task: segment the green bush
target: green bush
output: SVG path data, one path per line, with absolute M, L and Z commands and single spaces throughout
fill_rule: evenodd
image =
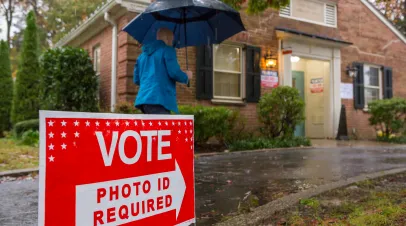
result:
M 3 132 L 9 129 L 11 125 L 10 120 L 11 109 L 12 105 L 13 91 L 13 82 L 11 72 L 11 68 L 9 50 L 8 44 L 4 41 L 0 41 L 0 99 L 0 137 L 3 137 Z
M 14 125 L 14 135 L 16 138 L 20 138 L 23 134 L 23 133 L 31 130 L 32 131 L 39 131 L 39 120 L 37 119 L 33 119 L 35 120 L 29 120 L 20 122 Z
M 38 60 L 39 51 L 38 36 L 35 15 L 32 10 L 27 16 L 26 23 L 26 28 L 24 32 L 24 38 L 20 55 L 20 60 L 15 85 L 12 109 L 12 120 L 13 124 L 26 120 L 35 119 L 39 117 L 40 102 L 39 97 L 39 90 L 40 72 Z
M 372 102 L 368 104 L 369 112 L 372 115 L 369 119 L 370 124 L 374 126 L 377 131 L 381 131 L 384 137 L 388 138 L 394 133 L 402 132 L 405 128 L 406 106 L 406 99 L 400 98 L 389 99 L 377 100 Z
M 225 107 L 215 107 L 193 106 L 180 106 L 179 108 L 180 114 L 187 115 L 194 115 L 195 122 L 194 126 L 195 132 L 195 140 L 198 144 L 202 144 L 208 141 L 209 138 L 213 137 L 217 138 L 220 142 L 224 142 L 229 139 L 236 122 L 238 114 L 231 110 Z
M 137 108 L 135 108 L 133 104 L 126 102 L 122 103 L 120 103 L 116 105 L 115 109 L 115 113 L 128 114 L 142 114 L 142 112 Z
M 311 143 L 309 139 L 304 137 L 279 138 L 274 138 L 272 139 L 260 137 L 254 137 L 250 139 L 240 140 L 238 140 L 234 141 L 229 147 L 231 151 L 252 150 L 262 149 L 283 148 L 295 147 L 306 146 L 311 146 Z
M 304 103 L 299 94 L 298 90 L 292 87 L 282 86 L 283 87 L 278 87 L 272 90 L 272 92 L 264 95 L 261 98 L 258 105 L 258 116 L 260 121 L 264 125 L 260 128 L 262 133 L 265 137 L 270 138 L 284 137 L 289 138 L 293 137 L 295 128 L 296 125 L 304 120 Z
M 22 134 L 21 139 L 19 143 L 23 145 L 25 145 L 37 147 L 39 143 L 39 132 L 37 131 L 29 130 L 27 131 L 26 131 Z
M 393 137 L 389 137 L 383 136 L 381 137 L 377 137 L 377 141 L 384 142 L 399 144 L 406 144 L 406 136 Z
M 99 111 L 99 107 L 97 94 L 98 90 L 98 79 L 93 67 L 92 62 L 87 52 L 83 49 L 68 47 L 50 49 L 45 52 L 41 58 L 40 62 L 42 75 L 41 80 L 41 108 L 49 110 L 71 111 L 88 112 L 92 112 Z

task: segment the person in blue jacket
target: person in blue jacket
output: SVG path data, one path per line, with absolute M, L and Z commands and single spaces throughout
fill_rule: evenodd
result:
M 182 71 L 178 63 L 175 49 L 172 46 L 174 36 L 171 30 L 164 28 L 160 28 L 157 33 L 157 40 L 143 46 L 142 48 L 142 52 L 138 58 L 134 70 L 134 83 L 140 86 L 138 94 L 135 101 L 135 107 L 139 109 L 145 114 L 170 114 L 171 111 L 179 114 L 178 109 L 176 95 L 176 82 L 187 84 L 194 74 L 190 71 Z

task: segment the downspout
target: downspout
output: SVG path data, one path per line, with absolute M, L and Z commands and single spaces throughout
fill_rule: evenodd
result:
M 104 17 L 105 21 L 112 25 L 112 52 L 111 73 L 111 112 L 115 111 L 116 100 L 117 84 L 117 56 L 118 36 L 118 26 L 116 22 L 112 19 L 109 12 L 105 12 Z

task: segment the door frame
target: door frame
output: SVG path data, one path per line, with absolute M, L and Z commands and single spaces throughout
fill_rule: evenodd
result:
M 341 68 L 340 49 L 336 48 L 332 48 L 333 56 L 330 57 L 326 56 L 311 54 L 300 52 L 290 48 L 288 48 L 288 52 L 284 54 L 283 51 L 285 51 L 281 48 L 281 61 L 280 73 L 282 77 L 283 75 L 282 85 L 288 86 L 292 87 L 292 64 L 290 61 L 290 56 L 296 56 L 307 59 L 312 60 L 318 60 L 325 61 L 329 62 L 330 66 L 329 87 L 329 91 L 328 95 L 329 99 L 328 113 L 324 118 L 324 138 L 334 138 L 338 130 L 338 125 L 341 106 L 340 88 L 341 82 Z M 307 88 L 307 84 L 305 82 L 305 89 Z

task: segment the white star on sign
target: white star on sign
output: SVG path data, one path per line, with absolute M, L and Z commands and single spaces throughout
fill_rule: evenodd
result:
M 186 138 L 185 141 L 188 142 L 188 138 Z
M 86 121 L 86 125 L 87 127 L 90 126 L 90 122 L 88 121 Z
M 49 147 L 49 150 L 54 150 L 54 146 L 55 145 L 51 144 L 47 147 Z
M 117 120 L 115 123 L 116 126 L 119 126 L 119 122 Z
M 75 126 L 79 126 L 79 122 L 76 120 L 74 123 Z
M 52 154 L 49 158 L 50 163 L 51 162 L 54 162 L 55 157 L 53 157 Z
M 166 120 L 165 125 L 168 126 L 168 122 Z
M 129 126 L 129 122 L 127 121 L 125 122 L 126 126 Z
M 139 126 L 138 125 L 137 121 L 134 121 L 135 126 Z
M 191 144 L 190 148 L 193 149 L 193 146 Z
M 106 124 L 106 126 L 110 126 L 110 122 L 107 121 Z
M 66 144 L 62 144 L 61 146 L 63 150 L 66 150 L 67 145 Z
M 145 126 L 145 124 L 142 120 L 142 126 Z
M 182 123 L 178 122 L 178 126 L 182 125 L 180 124 Z
M 158 122 L 158 125 L 161 126 L 161 122 Z
M 193 124 L 191 121 L 190 123 L 191 127 Z
M 179 129 L 178 133 L 181 134 L 181 131 Z
M 149 125 L 152 126 L 153 125 L 152 122 L 149 122 Z
M 174 124 L 176 123 L 172 122 L 172 126 L 176 125 Z
M 187 126 L 187 122 L 184 122 L 184 125 Z
M 191 137 L 190 140 L 193 141 L 193 137 Z
M 191 131 L 190 129 L 190 133 L 193 133 L 192 129 Z
M 80 133 L 76 132 L 74 133 L 75 137 L 79 137 Z
M 185 134 L 187 134 L 187 130 L 185 130 Z
M 62 126 L 66 126 L 67 122 L 63 121 L 61 123 Z
M 50 132 L 52 133 L 49 133 L 49 138 L 54 138 L 54 133 Z
M 48 122 L 48 124 L 51 128 L 53 126 L 54 122 L 52 120 Z
M 95 126 L 97 126 L 101 125 L 100 124 L 97 120 L 95 124 L 97 125 Z
M 67 135 L 64 131 L 62 134 L 61 132 L 61 137 L 64 138 L 66 138 L 66 134 Z

